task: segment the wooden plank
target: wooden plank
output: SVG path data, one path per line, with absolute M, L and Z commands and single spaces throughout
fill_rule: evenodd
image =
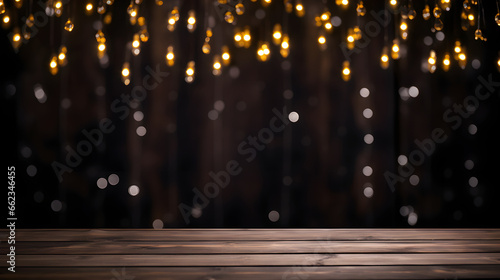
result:
M 306 265 L 323 266 L 344 266 L 348 265 L 371 266 L 396 265 L 477 265 L 500 265 L 500 253 L 460 253 L 454 254 L 433 253 L 429 254 L 239 254 L 223 255 L 219 254 L 203 255 L 16 255 L 16 267 L 34 266 L 45 267 L 85 266 L 89 267 L 110 266 L 302 266 Z M 7 267 L 6 257 L 1 257 L 0 266 Z
M 345 266 L 323 267 L 187 267 L 101 267 L 81 268 L 77 267 L 57 268 L 18 268 L 16 273 L 0 273 L 0 279 L 14 279 L 65 280 L 69 279 L 76 280 L 100 279 L 125 280 L 155 280 L 159 279 L 192 280 L 232 280 L 236 279 L 243 280 L 269 280 L 273 279 L 292 280 L 300 280 L 304 279 L 313 280 L 338 279 L 402 279 L 477 279 L 500 278 L 500 267 L 489 265 L 467 265 L 463 266 Z
M 99 229 L 16 229 L 16 240 L 23 241 L 88 241 L 92 240 L 127 241 L 219 241 L 224 240 L 228 241 L 271 240 L 281 241 L 304 240 L 409 240 L 449 240 L 486 239 L 500 239 L 500 229 L 494 229 L 244 229 L 167 229 L 157 230 L 141 229 L 131 230 L 109 229 L 105 230 Z M 8 233 L 5 229 L 0 234 L 2 241 L 6 238 Z
M 106 241 L 84 242 L 16 242 L 16 254 L 71 254 L 76 255 L 95 254 L 97 249 L 104 254 L 244 254 L 305 253 L 399 253 L 403 252 L 410 253 L 447 253 L 500 252 L 500 240 L 441 240 L 439 241 L 312 241 L 284 241 L 280 242 L 272 241 L 202 241 L 190 242 L 182 241 L 178 242 L 166 241 L 157 242 L 147 241 L 114 242 Z M 1 251 L 6 251 L 8 244 L 3 242 L 0 247 Z

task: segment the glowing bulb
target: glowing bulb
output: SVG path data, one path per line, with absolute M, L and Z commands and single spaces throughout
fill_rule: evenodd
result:
M 4 0 L 0 0 L 0 14 L 1 14 L 5 13 L 6 9 L 5 10 L 5 5 L 3 1 Z
M 273 42 L 275 45 L 279 45 L 281 42 L 282 35 L 281 30 L 281 26 L 280 24 L 276 24 L 273 29 Z
M 123 77 L 129 77 L 130 74 L 129 65 L 128 63 L 124 63 L 124 65 L 123 65 L 121 73 Z
M 393 44 L 391 50 L 391 57 L 396 60 L 397 59 L 399 59 L 399 52 L 400 50 L 398 38 L 393 41 Z
M 320 19 L 323 21 L 328 21 L 330 18 L 330 14 L 327 10 L 327 12 L 325 12 L 321 15 Z
M 67 51 L 67 49 L 64 45 L 60 47 L 60 50 L 58 56 L 58 64 L 62 66 L 65 66 L 67 63 L 66 55 Z
M 106 48 L 105 44 L 102 43 L 98 45 L 98 50 L 101 52 L 103 52 Z
M 175 55 L 174 54 L 173 46 L 169 46 L 167 49 L 166 60 L 167 65 L 169 66 L 173 66 L 174 64 Z
M 234 21 L 234 15 L 230 12 L 232 11 L 227 11 L 224 16 L 224 20 L 229 23 L 233 23 Z
M 458 57 L 459 57 L 459 59 L 463 61 L 466 60 L 466 55 L 464 53 L 460 53 Z
M 430 19 L 431 14 L 430 13 L 430 9 L 429 5 L 426 4 L 422 12 L 422 17 L 423 15 L 424 20 L 426 20 Z
M 366 13 L 366 8 L 363 3 L 363 1 L 359 1 L 359 3 L 357 5 L 356 12 L 357 10 L 357 15 L 360 16 L 364 16 Z
M 220 57 L 219 55 L 215 55 L 214 58 L 213 66 L 213 70 L 212 71 L 213 75 L 218 76 L 223 72 L 221 70 L 222 66 L 222 65 L 220 61 Z
M 239 3 L 235 5 L 235 11 L 237 15 L 241 15 L 244 14 L 245 10 L 245 8 L 243 4 L 241 3 Z
M 326 38 L 322 35 L 318 37 L 318 43 L 322 45 L 326 43 Z
M 187 27 L 189 32 L 193 32 L 194 31 L 196 27 L 196 23 L 195 12 L 194 10 L 190 10 L 188 13 L 189 16 L 187 22 Z
M 21 35 L 17 33 L 13 35 L 13 41 L 15 42 L 19 42 L 21 38 Z
M 284 34 L 283 37 L 281 44 L 280 54 L 285 58 L 289 55 L 289 36 L 286 34 Z
M 443 62 L 443 69 L 444 71 L 448 71 L 451 63 L 450 58 L 450 56 L 447 52 L 445 55 L 442 64 Z
M 134 39 L 132 43 L 132 47 L 135 48 L 139 48 L 140 46 L 140 42 L 138 38 L 136 38 L 136 35 L 138 34 L 134 35 Z
M 249 27 L 247 26 L 243 32 L 243 43 L 242 43 L 245 48 L 249 48 L 251 44 L 251 36 Z
M 305 14 L 305 10 L 301 0 L 298 0 L 296 1 L 295 12 L 298 17 L 303 17 Z
M 440 18 L 442 14 L 442 11 L 437 4 L 436 4 L 433 10 L 433 15 L 434 13 L 435 18 Z
M 239 34 L 235 34 L 234 39 L 236 42 L 240 42 L 242 39 L 242 38 L 241 34 L 237 33 Z
M 397 6 L 397 4 L 398 4 L 396 0 L 390 0 L 389 3 L 393 8 Z
M 7 15 L 6 14 L 3 18 L 3 22 L 4 24 L 8 24 L 10 21 L 10 17 Z
M 260 44 L 260 46 L 257 51 L 257 56 L 258 60 L 262 61 L 266 61 L 269 59 L 270 55 L 270 50 L 267 42 L 264 42 Z
M 70 18 L 69 17 L 64 26 L 64 28 L 65 30 L 69 32 L 70 32 L 74 29 L 74 25 Z
M 384 46 L 380 59 L 380 65 L 383 69 L 387 69 L 389 66 L 389 54 L 388 47 L 386 46 Z
M 404 31 L 407 30 L 408 27 L 405 21 L 402 21 L 400 25 L 400 29 Z
M 227 46 L 223 46 L 222 49 L 222 58 L 223 64 L 227 66 L 228 65 L 230 64 L 230 59 L 231 57 L 229 52 L 229 48 Z
M 88 15 L 92 14 L 93 10 L 93 4 L 90 2 L 88 2 L 85 7 L 85 11 L 87 15 Z
M 500 58 L 498 58 L 497 62 L 497 66 L 499 73 L 500 71 Z
M 50 61 L 49 66 L 50 73 L 53 75 L 56 75 L 58 71 L 57 56 L 55 55 L 53 55 Z
M 349 60 L 348 62 L 347 60 L 343 62 L 342 77 L 343 80 L 346 81 L 350 80 L 351 73 L 350 69 Z
M 328 31 L 330 31 L 333 27 L 331 23 L 330 22 L 326 22 L 324 25 L 325 29 Z
M 468 19 L 471 21 L 474 21 L 475 18 L 473 14 L 472 13 L 468 15 Z
M 61 1 L 57 1 L 56 3 L 55 1 L 54 8 L 59 9 L 62 7 L 62 2 Z
M 132 3 L 128 6 L 127 11 L 128 15 L 129 14 L 131 18 L 135 18 L 137 16 L 138 12 L 138 6 L 133 3 Z
M 430 53 L 428 60 L 428 69 L 430 73 L 434 73 L 436 69 L 436 54 L 434 50 L 431 50 Z
M 189 83 L 190 83 L 194 81 L 195 67 L 195 63 L 194 61 L 190 61 L 189 63 L 188 61 L 188 65 L 185 74 L 186 72 L 185 81 Z

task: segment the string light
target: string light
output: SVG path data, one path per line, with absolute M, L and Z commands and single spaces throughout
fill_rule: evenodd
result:
M 85 11 L 87 15 L 91 15 L 93 12 L 93 5 L 91 1 L 89 1 L 85 6 Z
M 54 2 L 54 12 L 56 16 L 56 17 L 60 17 L 62 14 L 62 9 L 63 5 L 61 1 L 58 1 Z
M 243 4 L 241 3 L 239 3 L 235 5 L 235 11 L 237 15 L 243 15 L 245 11 L 245 8 Z
M 135 56 L 136 55 L 140 54 L 140 47 L 141 43 L 140 42 L 140 38 L 139 34 L 134 34 L 132 44 L 132 52 Z
M 343 63 L 342 72 L 342 79 L 345 81 L 349 81 L 351 76 L 350 64 L 349 61 L 345 60 Z
M 57 59 L 58 59 L 56 55 L 53 55 L 49 63 L 49 68 L 50 72 L 52 75 L 56 75 L 58 72 L 58 66 Z
M 363 1 L 359 1 L 357 5 L 356 12 L 357 10 L 357 15 L 360 16 L 364 16 L 366 13 L 366 7 L 364 5 Z
M 261 3 L 263 7 L 266 7 L 270 5 L 272 1 L 273 0 L 262 0 Z
M 4 14 L 6 10 L 5 7 L 4 1 L 2 0 L 0 0 L 0 14 Z
M 434 50 L 431 50 L 430 53 L 428 60 L 428 69 L 430 73 L 434 73 L 436 69 L 436 54 Z
M 281 25 L 279 24 L 275 24 L 273 30 L 273 43 L 276 45 L 280 45 L 281 43 L 282 34 L 281 31 Z
M 384 46 L 380 59 L 380 65 L 383 69 L 387 69 L 389 66 L 389 54 L 388 47 L 386 46 Z
M 408 35 L 408 27 L 407 23 L 405 19 L 402 19 L 400 25 L 400 34 L 402 39 L 405 40 L 407 39 Z
M 230 64 L 231 58 L 229 51 L 229 48 L 227 46 L 223 46 L 222 49 L 222 56 L 221 54 L 223 65 L 225 65 L 226 66 Z
M 496 64 L 499 72 L 500 72 L 500 55 L 499 57 Z
M 179 12 L 177 7 L 174 7 L 171 12 L 167 20 L 167 28 L 170 32 L 171 31 L 175 30 L 176 23 L 178 22 L 179 18 Z
M 218 76 L 222 73 L 221 68 L 222 68 L 221 59 L 220 55 L 215 55 L 214 57 L 213 68 L 212 72 L 214 76 Z
M 305 14 L 305 10 L 301 0 L 298 0 L 296 1 L 295 12 L 298 17 L 303 17 Z
M 125 85 L 128 85 L 130 82 L 130 66 L 128 62 L 124 62 L 123 66 L 122 67 L 121 76 L 122 74 L 122 80 Z
M 194 10 L 190 10 L 188 13 L 189 16 L 187 22 L 187 28 L 189 32 L 193 32 L 196 28 L 196 21 L 195 12 Z
M 398 39 L 394 39 L 393 42 L 393 44 L 391 48 L 391 55 L 392 59 L 396 60 L 399 59 L 399 54 L 400 50 L 399 41 Z
M 422 12 L 422 16 L 424 20 L 429 20 L 431 16 L 430 12 L 430 8 L 429 5 L 426 4 Z
M 239 47 L 243 47 L 244 45 L 243 37 L 242 32 L 240 32 L 238 28 L 235 28 L 234 41 L 236 46 Z
M 318 42 L 321 50 L 325 50 L 327 48 L 326 39 L 324 35 L 320 35 L 318 38 Z
M 195 62 L 193 61 L 189 61 L 187 67 L 187 68 L 185 72 L 186 76 L 185 77 L 185 81 L 188 83 L 192 83 L 194 81 L 195 69 Z
M 271 53 L 269 48 L 269 44 L 266 42 L 261 42 L 257 51 L 257 59 L 260 61 L 267 61 L 270 57 Z
M 249 48 L 251 44 L 251 39 L 250 28 L 247 26 L 246 26 L 243 32 L 243 45 L 245 48 Z
M 443 69 L 445 72 L 449 70 L 451 62 L 450 57 L 450 56 L 447 52 L 444 56 L 443 63 L 442 61 L 443 66 L 442 64 Z
M 67 63 L 67 49 L 63 44 L 60 48 L 58 56 L 58 64 L 62 66 L 65 66 Z
M 70 18 L 69 17 L 64 26 L 64 28 L 65 30 L 69 32 L 70 32 L 74 29 L 74 25 Z
M 288 57 L 289 53 L 289 38 L 288 34 L 284 34 L 283 37 L 280 47 L 280 52 L 281 56 L 285 58 Z
M 234 16 L 231 11 L 227 11 L 224 16 L 224 20 L 228 23 L 233 23 L 234 21 Z
M 336 0 L 335 3 L 336 1 L 336 5 L 346 7 L 348 6 L 349 2 L 348 0 Z
M 463 69 L 465 69 L 467 62 L 467 57 L 465 53 L 462 48 L 462 52 L 459 54 L 458 55 L 458 60 L 459 66 Z
M 22 42 L 21 39 L 21 35 L 17 26 L 16 28 L 14 28 L 12 36 L 12 44 L 13 48 L 17 50 L 20 46 Z
M 347 32 L 347 47 L 350 51 L 351 50 L 355 47 L 355 38 L 353 30 L 353 28 L 349 28 Z
M 169 66 L 173 66 L 175 61 L 175 57 L 174 53 L 173 46 L 168 46 L 166 56 L 165 55 L 167 65 Z

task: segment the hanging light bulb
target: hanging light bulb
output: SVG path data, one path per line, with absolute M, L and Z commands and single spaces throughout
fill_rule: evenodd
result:
M 347 7 L 349 3 L 349 1 L 347 0 L 336 0 L 335 3 L 336 1 L 336 5 L 344 7 Z
M 436 69 L 436 54 L 434 50 L 431 50 L 430 53 L 428 60 L 428 69 L 430 73 L 434 73 Z
M 469 10 L 471 9 L 471 5 L 469 0 L 464 0 L 463 3 L 463 8 L 468 11 Z
M 58 73 L 58 69 L 57 56 L 54 54 L 51 59 L 49 63 L 49 68 L 50 72 L 52 75 L 56 75 Z
M 173 31 L 175 28 L 176 24 L 179 19 L 179 12 L 177 7 L 174 7 L 169 16 L 167 20 L 167 28 L 169 31 Z
M 188 13 L 189 16 L 187 22 L 187 27 L 189 32 L 193 32 L 195 30 L 196 26 L 196 21 L 195 12 L 194 10 L 190 10 Z
M 230 64 L 231 58 L 229 51 L 229 48 L 227 46 L 223 46 L 222 49 L 222 54 L 221 56 L 223 65 L 226 66 Z
M 366 7 L 364 5 L 363 1 L 359 1 L 357 5 L 356 12 L 357 10 L 357 15 L 360 16 L 364 16 L 366 13 Z
M 121 73 L 123 83 L 126 85 L 128 85 L 130 82 L 130 66 L 128 62 L 124 62 Z
M 20 46 L 22 42 L 21 39 L 22 38 L 18 27 L 15 27 L 13 31 L 11 40 L 13 48 L 17 50 Z
M 273 42 L 275 45 L 279 45 L 281 42 L 282 34 L 281 25 L 279 24 L 275 24 L 273 30 Z
M 105 53 L 106 47 L 105 43 L 99 43 L 97 49 L 98 47 L 98 56 L 100 59 L 104 57 Z
M 140 47 L 141 43 L 140 42 L 140 37 L 138 33 L 134 34 L 132 44 L 132 53 L 137 56 L 139 53 L 140 55 Z
M 242 47 L 244 46 L 243 35 L 239 28 L 235 28 L 234 31 L 234 42 L 237 48 L 238 47 Z
M 389 0 L 389 4 L 392 9 L 395 10 L 396 10 L 398 5 L 398 1 L 396 0 Z
M 262 6 L 265 7 L 269 6 L 271 4 L 272 0 L 262 0 L 261 3 Z
M 213 66 L 212 74 L 215 76 L 217 76 L 221 75 L 222 71 L 222 68 L 221 59 L 220 55 L 214 55 L 214 59 Z
M 87 4 L 85 6 L 85 12 L 87 15 L 91 15 L 93 13 L 93 9 L 94 7 L 92 1 L 87 1 Z
M 460 41 L 456 41 L 455 43 L 454 52 L 454 58 L 455 60 L 459 60 L 459 57 L 458 57 L 461 52 L 462 54 L 462 49 Z
M 380 59 L 380 65 L 383 69 L 387 69 L 389 66 L 389 54 L 388 47 L 386 46 L 384 46 Z
M 443 69 L 445 72 L 449 70 L 451 63 L 450 56 L 447 52 L 444 56 L 444 58 L 442 62 L 443 66 L 442 64 Z
M 399 56 L 400 50 L 399 41 L 398 39 L 394 39 L 393 42 L 393 44 L 391 48 L 391 55 L 392 59 L 396 60 L 399 59 L 400 55 Z
M 95 35 L 97 43 L 105 43 L 106 41 L 106 39 L 104 34 L 101 29 L 95 34 Z
M 293 11 L 293 7 L 292 0 L 284 0 L 285 11 L 288 13 L 291 13 Z
M 360 26 L 354 26 L 353 29 L 353 34 L 355 41 L 360 40 L 362 37 L 362 33 L 360 28 L 358 27 Z
M 187 68 L 185 72 L 185 80 L 187 83 L 191 83 L 194 81 L 195 69 L 195 62 L 193 61 L 189 61 L 187 67 Z
M 320 35 L 318 38 L 318 43 L 320 47 L 321 50 L 325 50 L 327 48 L 326 39 L 324 35 Z
M 202 48 L 202 52 L 205 54 L 209 54 L 211 50 L 211 47 L 208 41 L 207 40 L 203 43 Z
M 147 28 L 144 24 L 144 26 L 141 30 L 139 36 L 141 41 L 143 42 L 147 42 L 149 39 L 149 34 L 147 30 Z
M 257 59 L 261 61 L 267 61 L 270 57 L 270 53 L 269 44 L 266 42 L 261 42 L 257 51 Z
M 343 62 L 342 73 L 342 79 L 345 81 L 349 81 L 351 76 L 350 64 L 348 60 L 346 60 Z
M 416 11 L 413 6 L 411 0 L 408 5 L 408 19 L 413 20 L 416 16 Z
M 402 19 L 400 25 L 400 34 L 402 39 L 405 40 L 407 39 L 408 33 L 408 25 L 405 19 Z
M 138 5 L 136 5 L 133 3 L 132 3 L 128 6 L 127 10 L 127 14 L 128 13 L 130 17 L 135 17 L 133 18 L 137 17 L 138 13 Z
M 158 6 L 162 6 L 163 5 L 163 1 L 161 0 L 155 0 L 155 2 Z
M 424 20 L 426 20 L 430 19 L 431 14 L 430 13 L 430 9 L 429 5 L 426 4 L 422 12 L 422 16 Z
M 63 44 L 60 48 L 58 56 L 58 65 L 65 66 L 67 63 L 67 49 Z
M 56 16 L 56 17 L 60 17 L 62 14 L 62 9 L 63 5 L 61 1 L 55 1 L 53 5 L 54 12 Z
M 247 26 L 246 26 L 243 32 L 243 45 L 245 48 L 249 48 L 251 44 L 251 39 L 250 28 Z
M 14 6 L 18 9 L 20 9 L 22 7 L 23 3 L 23 1 L 21 0 L 14 0 Z
M 101 14 L 105 14 L 106 10 L 106 6 L 103 4 L 105 3 L 100 1 L 97 7 L 97 13 L 103 15 Z
M 9 15 L 8 12 L 6 12 L 3 14 L 2 21 L 2 26 L 4 29 L 8 29 L 10 26 L 11 20 Z
M 241 3 L 239 3 L 235 5 L 235 11 L 237 15 L 243 15 L 245 11 L 245 8 L 243 4 Z
M 167 65 L 169 66 L 173 66 L 175 61 L 175 57 L 174 53 L 173 46 L 168 46 L 166 55 L 165 56 Z
M 440 31 L 442 30 L 444 25 L 443 24 L 442 20 L 439 18 L 435 18 L 434 27 L 434 28 L 436 31 Z
M 442 10 L 441 9 L 438 5 L 439 4 L 436 4 L 433 10 L 434 17 L 439 18 L 440 18 L 442 14 Z
M 281 56 L 285 58 L 288 57 L 289 53 L 289 36 L 287 34 L 283 34 L 283 38 L 280 47 L 280 52 Z
M 442 9 L 446 11 L 450 11 L 451 7 L 451 0 L 441 0 L 440 3 Z
M 459 54 L 458 55 L 458 60 L 459 66 L 463 69 L 465 69 L 467 62 L 467 57 L 465 53 L 462 48 L 462 52 Z
M 478 28 L 475 32 L 475 40 L 478 40 L 487 41 L 487 38 L 483 37 L 483 34 L 480 28 Z
M 298 17 L 303 17 L 305 14 L 305 10 L 301 0 L 298 0 L 296 1 L 295 12 Z
M 5 7 L 4 1 L 2 0 L 0 0 L 0 14 L 4 14 L 6 10 Z
M 351 50 L 355 47 L 355 41 L 356 39 L 353 30 L 353 28 L 349 28 L 347 31 L 347 47 L 350 51 Z
M 224 20 L 228 23 L 233 23 L 234 21 L 234 16 L 231 11 L 227 11 L 224 16 Z
M 64 27 L 65 30 L 69 32 L 70 32 L 74 29 L 74 25 L 72 21 L 71 22 L 71 18 L 68 18 L 68 19 L 65 24 Z

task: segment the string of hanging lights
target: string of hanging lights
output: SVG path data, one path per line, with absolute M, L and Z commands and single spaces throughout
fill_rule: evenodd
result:
M 28 44 L 35 29 L 35 14 L 33 10 L 33 1 L 13 0 L 8 6 L 5 0 L 0 0 L 0 12 L 2 28 L 11 31 L 9 36 L 14 49 L 18 50 L 22 44 Z M 416 19 L 418 15 L 412 0 L 387 0 L 386 9 L 399 16 L 394 20 L 398 30 L 394 36 L 391 46 L 383 46 L 380 58 L 380 68 L 388 69 L 391 60 L 399 60 L 401 45 L 410 35 L 410 22 Z M 277 0 L 247 0 L 216 0 L 212 3 L 221 13 L 221 19 L 233 27 L 233 43 L 236 48 L 250 48 L 254 41 L 250 26 L 236 26 L 237 17 L 250 16 L 246 14 L 249 5 L 259 5 L 265 9 Z M 313 18 L 318 29 L 317 42 L 320 51 L 327 49 L 329 44 L 329 34 L 334 32 L 335 23 L 332 18 L 332 12 L 336 9 L 353 9 L 357 17 L 363 17 L 368 13 L 364 2 L 360 0 L 353 5 L 347 0 L 336 0 L 329 4 L 325 0 L 325 10 Z M 463 32 L 474 29 L 475 40 L 487 41 L 483 31 L 486 21 L 491 19 L 484 19 L 484 3 L 480 0 L 464 0 L 453 2 L 460 11 L 460 25 Z M 269 38 L 261 38 L 256 41 L 256 57 L 258 61 L 268 61 L 273 51 L 270 42 L 279 48 L 279 54 L 286 59 L 290 53 L 290 34 L 283 24 L 275 23 Z M 141 54 L 141 45 L 149 40 L 147 19 L 138 13 L 143 4 L 143 0 L 131 0 L 126 10 L 131 25 L 138 28 L 128 47 L 134 56 Z M 439 65 L 445 72 L 449 70 L 453 57 L 461 68 L 465 68 L 467 61 L 466 51 L 461 42 L 457 40 L 451 53 L 447 51 L 442 55 L 441 62 L 438 62 L 438 55 L 435 50 L 431 50 L 427 59 L 429 72 L 434 73 Z M 51 18 L 63 18 L 63 32 L 71 33 L 75 27 L 72 13 L 70 1 L 48 0 L 37 4 L 43 6 L 45 14 Z M 217 76 L 222 73 L 222 68 L 230 63 L 230 49 L 227 41 L 221 50 L 213 50 L 211 44 L 214 34 L 210 25 L 205 32 L 206 36 L 201 50 L 205 55 L 213 54 L 213 75 Z M 427 0 L 420 16 L 426 21 L 434 20 L 432 27 L 433 32 L 442 31 L 444 27 L 443 15 L 452 9 L 452 0 L 436 0 L 432 6 Z M 103 27 L 111 22 L 113 15 L 110 7 L 114 4 L 114 0 L 86 0 L 84 13 L 89 16 L 95 13 L 100 15 Z M 62 43 L 58 52 L 53 54 L 48 62 L 50 74 L 57 75 L 59 68 L 66 66 L 68 48 Z M 283 0 L 281 7 L 287 14 L 293 14 L 300 18 L 305 17 L 307 6 L 300 0 Z M 358 24 L 346 29 L 345 44 L 348 50 L 352 50 L 363 37 L 363 32 Z M 171 33 L 182 23 L 178 6 L 174 6 L 167 15 L 166 28 Z M 97 55 L 100 60 L 106 55 L 107 38 L 101 27 L 95 35 L 97 43 Z M 190 33 L 194 32 L 199 24 L 195 10 L 189 10 L 183 24 Z M 188 61 L 185 73 L 185 81 L 189 83 L 194 81 L 195 73 L 195 61 Z M 165 61 L 168 66 L 173 66 L 176 58 L 174 47 L 170 45 L 166 47 Z M 122 80 L 127 86 L 130 82 L 130 64 L 127 58 L 122 67 Z M 350 60 L 342 61 L 342 80 L 347 81 L 351 78 Z M 500 4 L 496 1 L 496 14 L 494 20 L 500 27 Z M 22 6 L 27 6 L 27 15 L 23 17 Z M 165 5 L 163 1 L 154 0 L 157 6 Z M 500 56 L 496 63 L 500 71 Z M 384 39 L 388 41 L 387 32 Z

